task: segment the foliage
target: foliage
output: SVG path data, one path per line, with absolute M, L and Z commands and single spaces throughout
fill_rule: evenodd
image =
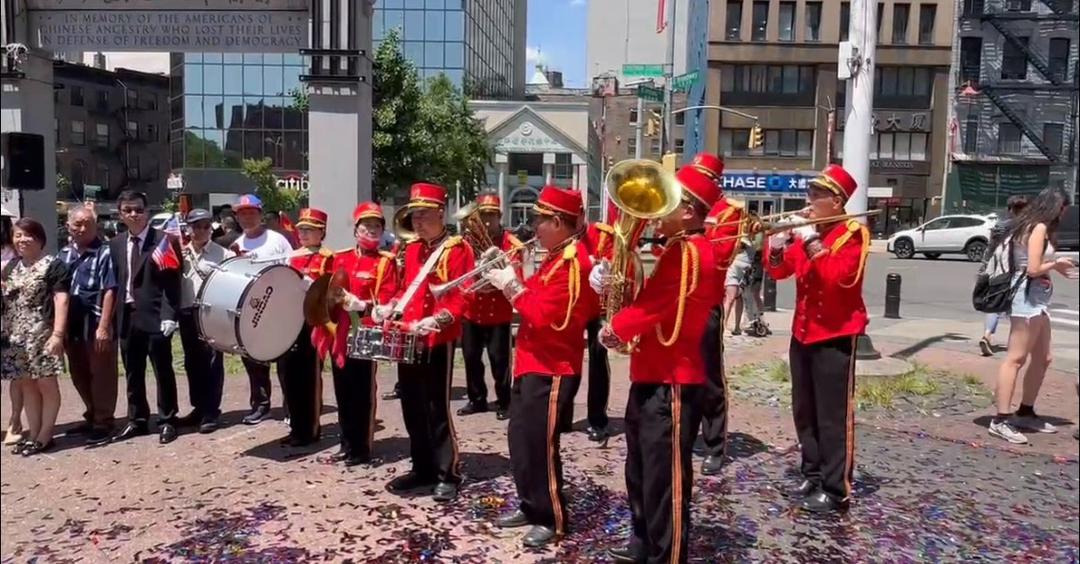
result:
M 475 118 L 464 95 L 445 75 L 441 74 L 429 81 L 421 107 L 421 130 L 426 136 L 424 146 L 427 150 L 427 178 L 451 188 L 459 183 L 462 199 L 473 199 L 486 180 L 486 167 L 491 162 L 491 151 L 483 124 Z
M 307 92 L 302 88 L 291 88 L 287 94 L 291 99 L 291 107 L 301 112 L 308 112 L 310 108 L 310 101 Z
M 235 154 L 226 154 L 220 145 L 215 141 L 201 137 L 192 131 L 184 131 L 184 147 L 185 161 L 182 166 L 197 168 L 235 168 L 240 166 L 239 160 Z
M 277 183 L 278 178 L 273 171 L 272 159 L 268 158 L 260 159 L 244 159 L 242 163 L 242 171 L 255 185 L 255 193 L 262 201 L 264 211 L 271 212 L 283 211 L 290 212 L 294 211 L 306 204 L 306 195 L 299 192 L 280 188 Z
M 56 181 L 57 199 L 70 199 L 72 196 L 72 187 L 71 182 L 64 174 L 56 173 Z

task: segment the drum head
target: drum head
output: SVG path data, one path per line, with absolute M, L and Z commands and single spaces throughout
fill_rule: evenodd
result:
M 236 321 L 239 344 L 250 358 L 263 362 L 274 360 L 286 353 L 296 340 L 303 326 L 303 303 L 306 287 L 298 272 L 286 266 L 273 266 L 263 271 L 248 287 L 239 305 L 240 313 Z

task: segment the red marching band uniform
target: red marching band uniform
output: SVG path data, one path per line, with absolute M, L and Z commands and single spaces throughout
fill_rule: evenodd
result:
M 318 440 L 320 432 L 319 420 L 322 394 L 321 375 L 322 364 L 321 357 L 317 352 L 313 342 L 319 341 L 318 330 L 305 323 L 296 343 L 285 356 L 278 369 L 284 369 L 282 382 L 290 423 L 289 443 L 297 446 L 309 444 Z M 289 264 L 306 279 L 312 281 L 333 270 L 334 256 L 328 249 L 321 247 L 309 248 L 310 254 L 291 258 Z M 301 209 L 296 228 L 321 229 L 325 235 L 327 215 L 324 211 L 313 208 Z
M 395 300 L 400 300 L 408 286 L 418 277 L 425 263 L 433 253 L 438 253 L 434 267 L 420 282 L 416 293 L 404 308 L 400 322 L 407 328 L 431 317 L 438 324 L 439 330 L 427 336 L 428 354 L 424 361 L 413 364 L 398 364 L 399 391 L 406 428 L 409 436 L 413 471 L 391 482 L 390 488 L 399 491 L 435 485 L 435 499 L 446 502 L 455 497 L 461 479 L 458 469 L 459 457 L 457 440 L 450 411 L 449 399 L 453 366 L 454 344 L 461 334 L 461 323 L 468 304 L 468 297 L 462 288 L 452 289 L 437 300 L 429 287 L 455 279 L 474 268 L 473 249 L 458 236 L 449 236 L 445 229 L 433 240 L 418 239 L 404 246 L 404 273 Z M 411 186 L 408 208 L 413 211 L 423 208 L 445 210 L 447 199 L 446 189 L 435 184 L 418 183 Z
M 687 561 L 692 475 L 692 450 L 700 422 L 705 389 L 710 369 L 704 350 L 710 348 L 705 342 L 712 308 L 717 304 L 720 285 L 717 275 L 714 246 L 701 229 L 684 231 L 671 237 L 636 299 L 614 316 L 600 338 L 627 343 L 639 339 L 631 353 L 630 370 L 631 387 L 625 416 L 627 445 L 626 480 L 632 520 L 632 535 L 626 553 L 641 562 L 683 562 Z M 719 185 L 702 172 L 685 167 L 678 176 L 686 200 L 696 199 L 707 211 L 719 196 Z
M 801 471 L 805 481 L 794 491 L 803 497 L 802 508 L 812 511 L 828 511 L 845 507 L 851 492 L 854 463 L 854 381 L 856 338 L 865 332 L 868 318 L 862 295 L 862 278 L 871 239 L 867 230 L 859 221 L 849 220 L 818 226 L 809 241 L 797 237 L 780 247 L 769 246 L 765 265 L 768 273 L 777 280 L 796 277 L 796 302 L 789 353 L 792 379 L 793 415 L 802 453 Z M 810 191 L 824 191 L 846 202 L 857 188 L 855 180 L 839 165 L 829 165 L 810 185 Z M 808 249 L 815 240 L 820 242 L 822 250 L 812 255 Z

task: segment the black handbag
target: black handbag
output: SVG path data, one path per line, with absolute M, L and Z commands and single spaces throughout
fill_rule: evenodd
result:
M 993 252 L 978 275 L 972 293 L 972 303 L 975 310 L 985 313 L 1006 313 L 1010 311 L 1012 302 L 1016 293 L 1023 282 L 1028 278 L 1026 275 L 1016 276 L 1012 268 L 1006 266 L 1011 252 L 1011 245 L 1006 243 L 998 246 L 997 252 Z

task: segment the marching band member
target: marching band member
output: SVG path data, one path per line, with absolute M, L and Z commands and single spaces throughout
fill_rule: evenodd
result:
M 466 372 L 468 403 L 458 411 L 458 415 L 466 415 L 488 411 L 487 390 L 484 379 L 485 368 L 482 358 L 485 348 L 495 385 L 497 404 L 497 420 L 504 420 L 508 418 L 510 398 L 510 364 L 511 324 L 513 317 L 513 308 L 504 294 L 493 287 L 485 287 L 472 294 L 463 325 L 462 348 Z M 477 199 L 479 217 L 491 241 L 498 245 L 499 250 L 521 252 L 523 245 L 514 235 L 503 229 L 500 197 L 495 193 L 483 193 Z
M 459 289 L 452 290 L 437 300 L 431 292 L 430 285 L 444 283 L 468 272 L 475 266 L 472 248 L 461 237 L 448 235 L 445 224 L 446 189 L 434 184 L 418 183 L 411 186 L 408 217 L 418 238 L 405 246 L 404 277 L 394 302 L 375 309 L 375 322 L 385 320 L 414 280 L 421 276 L 416 292 L 404 307 L 401 321 L 412 331 L 428 337 L 428 358 L 422 363 L 397 365 L 402 409 L 409 440 L 413 470 L 389 482 L 388 489 L 394 493 L 433 486 L 433 500 L 445 503 L 456 498 L 461 477 L 458 471 L 458 446 L 449 404 L 454 345 L 461 333 L 461 320 L 467 305 L 465 293 Z M 434 253 L 434 268 L 426 264 Z
M 802 454 L 801 470 L 804 480 L 790 495 L 800 499 L 800 507 L 811 512 L 828 512 L 847 508 L 854 465 L 854 379 L 856 339 L 866 328 L 869 319 L 862 299 L 862 280 L 870 239 L 866 227 L 854 219 L 803 227 L 769 236 L 766 270 L 777 280 L 794 276 L 796 280 L 796 310 L 793 318 L 789 357 L 792 380 L 792 410 Z M 832 164 L 808 185 L 809 219 L 829 218 L 844 214 L 844 206 L 856 189 L 856 182 L 841 166 Z
M 599 342 L 598 335 L 602 325 L 601 319 L 602 313 L 598 307 L 587 327 L 588 350 L 587 431 L 589 440 L 603 443 L 609 436 L 607 411 L 610 393 L 610 369 L 607 349 Z M 591 262 L 595 264 L 603 260 L 610 260 L 614 246 L 613 241 L 614 231 L 611 226 L 617 218 L 618 208 L 609 201 L 608 216 L 609 223 L 593 222 L 589 224 L 582 239 L 590 256 Z
M 305 323 L 297 340 L 283 358 L 279 369 L 283 371 L 283 393 L 289 414 L 290 434 L 281 442 L 290 446 L 305 446 L 318 440 L 320 432 L 319 419 L 321 412 L 322 384 L 321 376 L 322 362 L 312 343 L 312 327 Z M 289 265 L 307 279 L 312 281 L 333 270 L 333 253 L 322 245 L 326 229 L 327 215 L 324 211 L 313 208 L 301 209 L 297 227 L 300 245 L 311 254 L 292 257 Z
M 595 310 L 597 298 L 583 278 L 592 268 L 586 247 L 574 237 L 582 210 L 582 200 L 579 192 L 548 186 L 542 190 L 534 207 L 537 240 L 547 251 L 544 261 L 527 281 L 521 282 L 517 271 L 511 265 L 490 271 L 484 276 L 504 293 L 521 315 L 517 337 L 508 439 L 512 470 L 520 502 L 518 510 L 498 519 L 498 526 L 505 528 L 533 525 L 523 538 L 523 543 L 530 547 L 542 546 L 565 533 L 567 516 L 563 485 L 559 435 L 572 416 L 573 399 L 579 386 L 583 355 L 582 333 Z
M 610 556 L 620 562 L 687 562 L 690 510 L 693 471 L 691 465 L 692 449 L 699 427 L 707 374 L 706 351 L 712 347 L 704 340 L 711 309 L 717 304 L 718 284 L 713 245 L 703 234 L 706 214 L 719 196 L 719 187 L 711 178 L 690 168 L 678 177 L 684 189 L 682 203 L 670 214 L 659 221 L 655 232 L 667 238 L 666 248 L 634 301 L 619 311 L 600 332 L 601 343 L 612 349 L 640 339 L 631 352 L 630 369 L 631 386 L 625 417 L 627 449 L 626 480 L 632 523 L 632 536 L 627 547 L 609 551 Z
M 338 254 L 334 259 L 334 269 L 345 273 L 348 279 L 346 300 L 343 308 L 336 312 L 336 332 L 331 354 L 334 387 L 341 433 L 340 451 L 329 458 L 335 462 L 342 461 L 346 467 L 367 463 L 371 459 L 376 407 L 376 365 L 374 361 L 345 357 L 345 345 L 352 321 L 348 312 L 355 312 L 363 317 L 376 304 L 390 302 L 397 289 L 397 272 L 394 254 L 379 249 L 385 225 L 385 220 L 381 206 L 373 202 L 362 202 L 354 209 L 353 216 L 356 247 Z M 370 317 L 364 317 L 361 323 L 367 326 L 374 326 Z M 327 352 L 320 349 L 320 358 Z

